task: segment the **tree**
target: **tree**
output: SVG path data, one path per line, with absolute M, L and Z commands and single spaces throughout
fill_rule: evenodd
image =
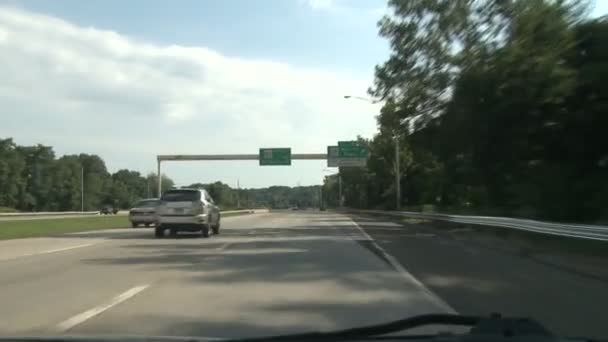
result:
M 385 102 L 378 117 L 379 133 L 370 143 L 371 155 L 366 169 L 344 171 L 346 201 L 348 205 L 390 208 L 394 193 L 394 146 L 390 138 L 400 136 L 401 191 L 404 204 L 413 205 L 434 204 L 446 209 L 469 210 L 479 214 L 495 214 L 581 221 L 595 220 L 608 216 L 604 204 L 608 199 L 608 185 L 604 175 L 608 164 L 608 148 L 604 137 L 606 98 L 602 90 L 607 70 L 608 36 L 605 19 L 590 21 L 583 19 L 586 3 L 573 1 L 527 0 L 433 0 L 392 1 L 388 3 L 393 13 L 379 21 L 380 35 L 388 39 L 392 52 L 388 60 L 375 68 L 375 82 L 369 93 Z
M 109 200 L 116 202 L 120 208 L 130 208 L 136 200 L 149 196 L 148 191 L 147 181 L 139 172 L 122 169 L 111 175 L 111 187 Z
M 79 156 L 75 155 L 64 156 L 56 160 L 52 172 L 50 196 L 46 204 L 46 208 L 51 211 L 73 211 L 81 209 L 81 176 L 82 165 Z
M 150 189 L 151 193 L 151 197 L 156 197 L 158 194 L 158 176 L 153 173 L 149 173 L 146 177 L 146 189 Z M 164 192 L 174 187 L 175 185 L 174 181 L 166 175 L 162 173 L 161 177 L 162 181 L 162 185 L 161 192 Z
M 17 150 L 16 144 L 10 139 L 0 139 L 0 206 L 16 208 L 18 205 L 20 192 L 21 194 L 24 190 L 25 186 L 25 181 L 22 176 L 26 166 L 25 161 L 21 155 Z
M 55 156 L 51 147 L 45 146 L 39 144 L 35 146 L 18 146 L 16 149 L 25 161 L 26 166 L 22 171 L 21 177 L 25 180 L 25 186 L 20 193 L 18 208 L 30 211 L 38 211 L 47 209 L 48 199 L 50 195 L 53 164 L 55 160 Z
M 105 204 L 114 204 L 110 194 L 111 179 L 104 162 L 98 155 L 79 154 L 79 158 L 84 170 L 84 210 L 96 210 Z M 111 203 L 103 203 L 109 201 Z

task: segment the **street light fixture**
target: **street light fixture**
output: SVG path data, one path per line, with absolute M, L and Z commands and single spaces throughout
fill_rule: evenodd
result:
M 368 98 L 359 96 L 345 95 L 344 94 L 344 99 L 356 99 L 368 102 L 372 104 L 376 104 L 380 102 L 379 100 L 375 100 Z
M 393 136 L 395 144 L 395 178 L 396 196 L 395 201 L 396 199 L 396 210 L 400 209 L 401 198 L 400 175 L 399 141 L 399 136 L 397 131 L 393 129 Z M 375 104 L 379 102 L 379 100 L 374 100 L 369 98 L 357 96 L 348 95 L 344 95 L 344 99 L 356 99 L 368 102 L 368 103 Z

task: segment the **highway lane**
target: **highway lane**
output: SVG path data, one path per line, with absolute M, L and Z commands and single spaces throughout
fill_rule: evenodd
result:
M 231 217 L 223 219 L 222 234 L 208 239 L 189 234 L 174 238 L 154 239 L 152 229 L 130 229 L 88 232 L 53 238 L 15 240 L 0 243 L 0 289 L 0 335 L 96 334 L 147 335 L 188 335 L 218 337 L 238 337 L 344 328 L 387 321 L 417 314 L 451 311 L 450 307 L 382 253 L 362 230 L 347 217 L 337 214 L 309 211 Z
M 548 262 L 552 256 L 532 257 L 533 251 L 519 249 L 510 242 L 503 242 L 496 238 L 479 236 L 473 231 L 452 225 L 413 221 L 408 224 L 401 225 L 375 217 L 354 217 L 355 221 L 384 249 L 434 292 L 438 294 L 460 313 L 481 314 L 499 312 L 505 315 L 535 318 L 551 330 L 563 336 L 584 336 L 602 339 L 608 338 L 608 330 L 606 310 L 608 306 L 608 260 L 595 258 L 584 258 L 580 261 L 573 255 L 561 255 L 559 260 L 568 261 L 568 266 L 558 262 Z M 588 267 L 592 262 L 600 263 L 592 268 Z M 569 265 L 576 262 L 582 265 L 575 267 Z

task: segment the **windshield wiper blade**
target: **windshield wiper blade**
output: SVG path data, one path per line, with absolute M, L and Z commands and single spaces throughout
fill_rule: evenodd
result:
M 448 325 L 474 326 L 483 318 L 476 316 L 466 316 L 454 314 L 426 314 L 381 324 L 329 332 L 317 332 L 297 334 L 281 335 L 266 337 L 225 340 L 222 342 L 234 342 L 283 341 L 316 340 L 345 340 L 377 336 L 404 331 L 410 329 L 433 324 Z

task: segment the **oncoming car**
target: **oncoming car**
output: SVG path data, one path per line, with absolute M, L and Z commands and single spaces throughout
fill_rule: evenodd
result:
M 104 215 L 117 214 L 118 210 L 118 208 L 116 208 L 109 204 L 107 204 L 103 206 L 102 207 L 100 210 L 100 215 Z
M 155 198 L 149 199 L 144 199 L 137 202 L 129 212 L 129 219 L 133 228 L 136 228 L 137 226 L 142 224 L 148 227 L 152 224 L 156 224 L 156 210 L 161 201 Z
M 207 191 L 203 189 L 180 188 L 166 191 L 161 197 L 159 206 L 157 210 L 157 225 L 155 229 L 155 237 L 163 237 L 168 230 L 174 236 L 180 231 L 195 232 L 200 232 L 203 237 L 209 237 L 210 231 L 214 234 L 219 234 L 220 226 L 220 211 Z

